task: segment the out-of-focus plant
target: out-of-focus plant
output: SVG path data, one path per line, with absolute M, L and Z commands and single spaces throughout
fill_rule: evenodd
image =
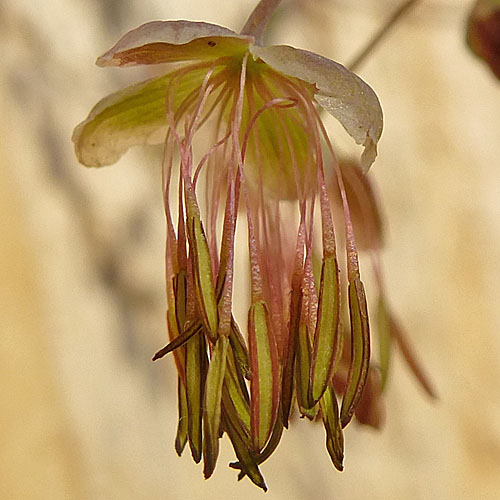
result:
M 373 272 L 373 287 L 377 296 L 369 301 L 373 306 L 371 313 L 377 337 L 378 358 L 376 363 L 371 363 L 367 383 L 355 413 L 358 422 L 377 428 L 382 426 L 385 415 L 383 396 L 389 376 L 393 348 L 394 344 L 400 352 L 423 389 L 431 398 L 436 398 L 435 390 L 418 360 L 403 328 L 391 308 L 385 287 L 381 259 L 381 252 L 385 244 L 383 216 L 373 180 L 369 176 L 364 174 L 358 162 L 350 160 L 339 160 L 339 167 L 343 177 L 356 240 L 360 252 L 371 264 Z M 338 392 L 343 392 L 346 380 L 346 365 L 350 359 L 345 352 L 345 357 L 341 362 L 340 369 L 334 374 L 333 383 Z M 334 207 L 334 219 L 341 219 L 342 205 L 338 188 L 331 184 L 329 193 Z
M 500 79 L 500 0 L 478 0 L 475 4 L 468 18 L 467 33 L 467 43 L 474 53 L 487 63 L 497 78 Z
M 274 452 L 296 406 L 303 417 L 324 422 L 327 449 L 336 468 L 343 470 L 343 430 L 355 414 L 359 421 L 378 427 L 384 414 L 380 396 L 387 378 L 392 337 L 397 340 L 425 386 L 425 382 L 387 306 L 377 257 L 381 244 L 380 217 L 370 185 L 363 175 L 374 161 L 382 128 L 382 111 L 375 93 L 362 79 L 343 66 L 321 56 L 288 46 L 262 46 L 263 32 L 279 0 L 261 0 L 239 34 L 214 24 L 184 21 L 150 22 L 126 34 L 96 62 L 100 66 L 129 66 L 165 63 L 171 67 L 166 74 L 117 92 L 101 100 L 73 133 L 77 158 L 87 166 L 98 167 L 114 163 L 133 145 L 163 142 L 163 189 L 167 230 L 166 257 L 167 319 L 170 343 L 155 355 L 155 360 L 172 351 L 177 365 L 179 420 L 175 448 L 180 455 L 188 442 L 195 462 L 204 461 L 204 476 L 209 478 L 215 469 L 221 435 L 228 434 L 238 459 L 232 466 L 260 487 L 267 489 L 258 466 Z M 235 246 L 236 226 L 242 212 L 246 215 L 251 301 L 244 336 L 233 313 L 234 256 L 247 255 Z M 379 295 L 378 318 L 380 353 L 377 364 L 371 359 L 368 307 L 359 267 L 358 244 L 372 254 Z M 363 150 L 360 165 L 339 164 L 319 112 L 322 108 L 335 117 Z M 337 249 L 339 238 L 346 257 L 339 262 Z

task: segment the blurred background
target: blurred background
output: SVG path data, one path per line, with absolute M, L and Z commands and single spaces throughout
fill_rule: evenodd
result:
M 147 77 L 145 70 L 98 69 L 94 59 L 111 47 L 124 32 L 154 18 L 204 20 L 240 30 L 255 1 L 239 0 L 221 3 L 210 0 L 128 2 L 117 0 L 2 0 L 0 10 L 0 302 L 0 499 L 255 499 L 264 495 L 247 480 L 237 483 L 235 472 L 227 467 L 233 453 L 225 438 L 216 473 L 207 483 L 187 452 L 179 459 L 173 449 L 176 424 L 175 372 L 171 358 L 152 364 L 151 355 L 166 342 L 164 284 L 164 226 L 161 194 L 159 149 L 148 148 L 132 150 L 115 166 L 90 171 L 76 162 L 70 135 L 98 99 L 126 84 Z M 500 485 L 500 85 L 488 68 L 468 51 L 464 43 L 465 23 L 472 2 L 461 0 L 422 0 L 391 32 L 358 72 L 376 90 L 385 112 L 385 125 L 379 156 L 369 176 L 377 186 L 386 222 L 387 242 L 383 257 L 390 300 L 439 394 L 438 402 L 427 398 L 397 353 L 386 397 L 387 419 L 382 431 L 351 424 L 346 433 L 346 471 L 335 472 L 325 450 L 323 428 L 295 420 L 274 456 L 261 467 L 270 489 L 267 499 L 439 499 L 498 499 Z M 346 64 L 399 3 L 391 0 L 284 0 L 272 27 L 270 40 L 309 49 Z M 344 131 L 332 125 L 332 138 L 342 153 L 356 153 Z

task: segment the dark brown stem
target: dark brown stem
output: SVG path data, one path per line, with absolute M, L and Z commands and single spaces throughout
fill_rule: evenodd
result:
M 264 31 L 274 11 L 279 4 L 281 0 L 261 0 L 250 15 L 241 32 L 242 35 L 249 35 L 254 36 L 257 45 L 261 45 Z
M 351 71 L 356 71 L 390 31 L 407 12 L 419 2 L 419 0 L 407 0 L 400 5 L 386 22 L 372 37 L 363 48 L 350 63 L 346 65 Z

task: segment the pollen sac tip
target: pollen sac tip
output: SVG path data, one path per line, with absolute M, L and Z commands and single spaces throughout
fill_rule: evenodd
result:
M 204 466 L 203 473 L 205 480 L 207 480 L 212 476 L 215 469 L 216 464 L 216 460 L 213 460 L 213 458 L 209 458 L 205 457 L 204 460 Z
M 351 410 L 353 411 L 346 412 L 344 407 L 342 407 L 340 419 L 341 428 L 344 429 L 350 422 L 354 413 L 354 409 Z

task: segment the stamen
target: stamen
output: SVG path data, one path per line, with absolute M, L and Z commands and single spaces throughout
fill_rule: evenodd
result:
M 196 187 L 197 182 L 201 169 L 207 161 L 210 156 L 215 152 L 215 150 L 228 141 L 231 135 L 231 131 L 227 131 L 229 132 L 219 141 L 210 147 L 209 151 L 204 155 L 198 164 L 193 177 L 193 186 Z
M 288 422 L 291 410 L 293 395 L 295 362 L 298 340 L 299 328 L 302 306 L 302 293 L 301 286 L 303 278 L 304 253 L 305 241 L 305 203 L 301 203 L 301 214 L 295 249 L 296 249 L 292 275 L 289 303 L 288 326 L 288 336 L 284 344 L 282 360 L 282 385 L 281 394 L 282 416 L 283 427 L 288 428 Z

